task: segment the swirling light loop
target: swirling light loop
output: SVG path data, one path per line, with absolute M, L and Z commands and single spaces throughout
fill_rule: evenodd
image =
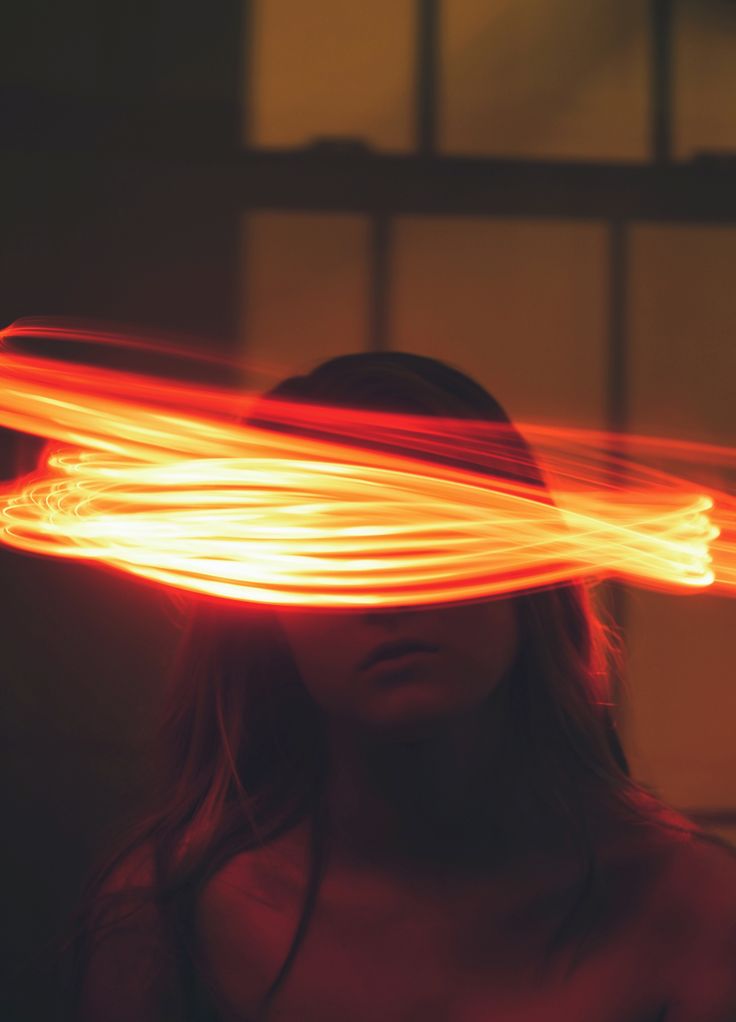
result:
M 495 423 L 325 408 L 272 401 L 231 389 L 196 386 L 36 356 L 17 349 L 17 339 L 36 330 L 20 325 L 3 331 L 0 358 L 0 424 L 52 440 L 37 469 L 0 493 L 0 542 L 33 553 L 99 561 L 168 586 L 229 599 L 311 607 L 402 606 L 487 598 L 579 577 L 624 579 L 642 585 L 687 592 L 709 587 L 729 593 L 736 587 L 735 500 L 725 491 L 695 484 L 635 460 L 627 451 L 660 447 L 663 441 L 530 426 L 520 428 L 540 456 L 553 497 L 533 479 L 528 458 L 510 443 L 510 428 Z M 712 459 L 730 471 L 736 459 L 726 448 L 710 448 Z M 121 337 L 107 334 L 84 339 L 120 345 Z M 668 458 L 683 461 L 683 449 L 669 444 Z M 58 330 L 74 339 L 80 332 Z

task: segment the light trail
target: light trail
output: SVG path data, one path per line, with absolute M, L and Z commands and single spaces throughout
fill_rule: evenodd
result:
M 620 578 L 639 585 L 677 592 L 709 591 L 732 595 L 736 592 L 736 499 L 727 489 L 688 480 L 687 470 L 707 461 L 720 480 L 736 470 L 736 452 L 727 448 L 530 425 L 518 427 L 540 460 L 553 498 L 539 484 L 535 469 L 507 426 L 477 421 L 325 408 L 272 400 L 222 387 L 205 387 L 35 355 L 24 349 L 22 340 L 40 336 L 136 351 L 154 350 L 147 341 L 47 324 L 20 323 L 0 333 L 0 424 L 50 441 L 36 470 L 0 490 L 0 542 L 31 553 L 97 561 L 168 586 L 227 599 L 318 608 L 400 606 L 488 598 L 576 578 Z M 645 463 L 664 456 L 677 473 Z

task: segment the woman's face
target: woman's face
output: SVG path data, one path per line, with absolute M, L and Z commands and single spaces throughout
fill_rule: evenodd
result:
M 516 602 L 510 598 L 483 602 L 367 611 L 339 611 L 278 608 L 274 613 L 306 689 L 329 716 L 372 731 L 399 734 L 423 734 L 445 721 L 482 703 L 496 687 L 514 663 L 519 644 Z M 424 651 L 391 656 L 375 661 L 385 643 L 416 642 L 433 648 Z

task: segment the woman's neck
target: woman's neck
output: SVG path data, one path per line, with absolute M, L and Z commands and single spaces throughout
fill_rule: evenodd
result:
M 431 870 L 467 862 L 480 856 L 486 862 L 499 848 L 499 810 L 503 793 L 497 742 L 491 712 L 486 708 L 477 708 L 420 734 L 397 736 L 378 735 L 333 720 L 328 729 L 330 764 L 326 794 L 332 856 L 352 864 Z

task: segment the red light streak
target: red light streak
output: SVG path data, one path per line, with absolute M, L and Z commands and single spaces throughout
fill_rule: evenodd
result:
M 706 589 L 732 595 L 736 586 L 736 499 L 724 489 L 689 481 L 678 472 L 707 461 L 720 478 L 735 469 L 736 453 L 724 447 L 521 424 L 520 428 L 543 464 L 554 502 L 531 480 L 522 456 L 509 445 L 509 428 L 485 422 L 301 406 L 224 388 L 198 386 L 33 355 L 18 341 L 37 336 L 149 351 L 150 344 L 114 334 L 20 323 L 0 333 L 0 425 L 50 440 L 37 469 L 0 490 L 0 542 L 27 552 L 97 561 L 166 585 L 222 598 L 307 607 L 402 606 L 485 598 L 580 577 L 624 579 L 635 584 L 678 592 Z M 663 459 L 679 467 L 677 474 L 644 462 Z M 307 426 L 311 436 L 274 431 Z M 261 425 L 242 424 L 257 412 Z M 430 458 L 454 458 L 453 467 Z

